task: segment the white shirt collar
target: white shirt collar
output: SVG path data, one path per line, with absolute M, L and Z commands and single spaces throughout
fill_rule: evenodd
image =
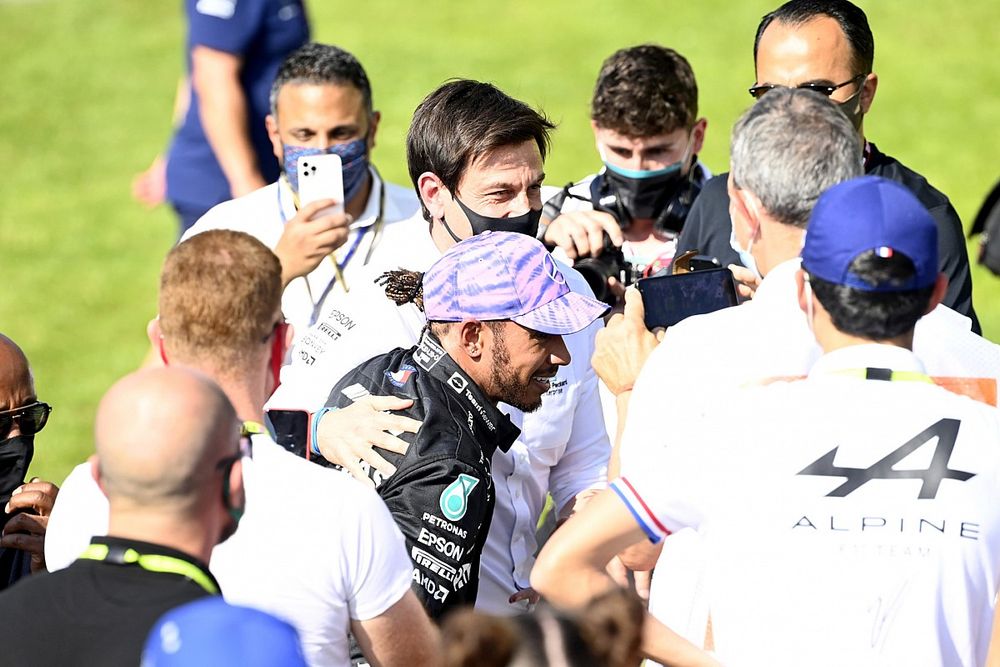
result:
M 841 371 L 870 368 L 884 368 L 896 371 L 906 371 L 926 373 L 924 366 L 911 350 L 892 345 L 873 343 L 848 346 L 825 354 L 818 360 L 809 372 L 810 377 L 821 375 L 835 374 Z

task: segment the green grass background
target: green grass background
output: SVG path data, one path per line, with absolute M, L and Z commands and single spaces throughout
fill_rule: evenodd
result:
M 172 95 L 182 68 L 183 21 L 180 2 L 117 0 L 0 0 L 0 60 L 4 71 L 0 113 L 0 328 L 21 344 L 33 364 L 39 396 L 55 406 L 50 424 L 37 441 L 33 473 L 58 481 L 92 451 L 91 427 L 96 402 L 113 381 L 137 366 L 148 349 L 143 327 L 155 311 L 156 280 L 162 258 L 175 238 L 175 221 L 168 210 L 147 211 L 129 199 L 129 182 L 165 144 L 169 136 Z M 365 63 L 383 119 L 374 158 L 385 177 L 406 184 L 403 144 L 411 110 L 428 91 L 452 76 L 491 80 L 513 95 L 544 109 L 559 125 L 547 170 L 552 185 L 592 172 L 598 165 L 588 124 L 588 101 L 600 61 L 617 48 L 651 40 L 673 47 L 690 58 L 700 85 L 701 113 L 710 120 L 703 160 L 715 171 L 726 170 L 728 128 L 750 101 L 745 89 L 753 83 L 752 38 L 759 18 L 775 1 L 501 1 L 343 2 L 315 0 L 309 5 L 316 39 L 349 48 Z M 924 175 L 951 198 L 967 227 L 986 193 L 999 176 L 1000 79 L 996 37 L 1000 8 L 996 0 L 879 2 L 863 2 L 876 36 L 876 68 L 881 84 L 865 130 L 882 148 Z M 975 304 L 988 336 L 997 341 L 1000 331 L 997 278 L 974 268 Z

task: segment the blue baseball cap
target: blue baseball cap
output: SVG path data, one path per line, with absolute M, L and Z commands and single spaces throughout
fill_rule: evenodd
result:
M 161 617 L 148 636 L 142 656 L 141 667 L 238 667 L 307 667 L 297 632 L 291 625 L 262 611 L 227 604 L 220 596 L 209 596 L 173 609 Z
M 829 282 L 868 292 L 891 292 L 916 290 L 934 285 L 938 276 L 938 238 L 937 225 L 928 211 L 908 189 L 898 183 L 876 176 L 864 176 L 840 183 L 829 188 L 820 196 L 811 214 L 801 255 L 803 269 L 811 275 Z M 870 283 L 850 271 L 849 267 L 856 258 L 870 250 L 885 259 L 899 253 L 910 259 L 916 268 L 910 281 L 876 284 Z

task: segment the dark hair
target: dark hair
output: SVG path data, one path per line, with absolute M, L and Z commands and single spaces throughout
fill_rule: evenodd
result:
M 281 88 L 288 84 L 342 85 L 347 84 L 351 85 L 361 92 L 364 104 L 369 114 L 373 112 L 372 92 L 368 78 L 363 67 L 354 55 L 336 46 L 317 43 L 308 43 L 290 54 L 283 62 L 279 68 L 271 88 L 270 97 L 271 114 L 277 117 L 277 99 Z
M 447 82 L 428 95 L 416 108 L 407 135 L 407 158 L 409 173 L 419 199 L 418 179 L 421 174 L 428 172 L 435 174 L 451 192 L 455 192 L 466 169 L 478 158 L 495 149 L 534 140 L 544 161 L 549 145 L 549 133 L 555 126 L 543 115 L 488 83 L 460 79 Z M 429 212 L 421 200 L 422 213 L 427 221 L 431 220 Z
M 774 21 L 792 26 L 800 26 L 819 17 L 828 17 L 837 21 L 852 49 L 852 68 L 856 74 L 867 74 L 872 72 L 874 56 L 874 39 L 864 11 L 847 0 L 790 0 L 777 9 L 765 15 L 758 26 L 753 49 L 755 66 L 756 66 L 759 43 L 766 28 Z
M 495 617 L 469 609 L 458 610 L 445 618 L 441 627 L 446 667 L 499 667 L 514 664 L 524 667 L 558 664 L 574 667 L 631 667 L 638 664 L 641 657 L 640 647 L 645 609 L 635 592 L 615 588 L 597 597 L 576 614 L 561 613 L 543 602 L 532 613 L 511 617 Z
M 651 44 L 620 49 L 605 60 L 599 73 L 591 103 L 591 118 L 599 127 L 612 130 L 628 137 L 647 137 L 672 132 L 679 128 L 690 129 L 696 121 L 698 108 L 698 91 L 694 73 L 688 61 L 673 49 Z
M 816 297 L 830 315 L 833 324 L 837 330 L 843 333 L 871 340 L 883 340 L 893 338 L 912 330 L 926 311 L 934 286 L 913 290 L 889 292 L 870 292 L 830 282 L 810 275 L 810 284 Z M 909 258 L 898 253 L 886 258 L 880 257 L 873 251 L 868 251 L 854 259 L 849 268 L 850 272 L 871 285 L 904 284 L 915 275 L 915 266 Z

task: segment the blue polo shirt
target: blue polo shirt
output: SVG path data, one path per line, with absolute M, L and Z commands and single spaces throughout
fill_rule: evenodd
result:
M 243 62 L 241 80 L 248 102 L 248 126 L 261 173 L 267 182 L 277 180 L 279 169 L 265 128 L 265 118 L 269 111 L 269 92 L 278 68 L 287 55 L 309 40 L 309 28 L 302 0 L 185 0 L 185 10 L 189 26 L 186 55 L 187 72 L 191 73 L 191 51 L 198 45 L 239 56 Z M 167 198 L 191 223 L 214 205 L 231 198 L 228 183 L 204 133 L 199 114 L 199 97 L 192 88 L 189 108 L 183 122 L 174 135 L 169 151 L 167 170 Z

